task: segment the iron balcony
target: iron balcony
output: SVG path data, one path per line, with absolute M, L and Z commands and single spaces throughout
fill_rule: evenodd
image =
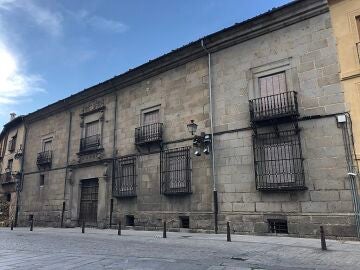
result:
M 297 96 L 297 92 L 293 91 L 282 93 L 254 99 L 249 101 L 250 117 L 251 122 L 260 124 L 265 121 L 272 120 L 285 120 L 289 118 L 295 118 L 299 116 Z
M 100 135 L 98 134 L 96 135 L 95 135 L 83 138 L 80 141 L 80 153 L 83 152 L 89 152 L 99 150 L 100 148 L 101 143 L 100 142 Z
M 40 166 L 51 165 L 52 161 L 52 151 L 45 151 L 38 153 L 37 158 L 37 165 Z
M 7 173 L 0 174 L 0 181 L 2 185 L 7 184 L 15 183 L 16 179 L 15 176 L 14 178 L 11 172 L 5 172 Z
M 161 142 L 162 140 L 162 136 L 163 124 L 161 123 L 153 123 L 155 124 L 151 124 L 139 127 L 135 129 L 135 143 L 136 145 L 140 145 L 157 142 Z

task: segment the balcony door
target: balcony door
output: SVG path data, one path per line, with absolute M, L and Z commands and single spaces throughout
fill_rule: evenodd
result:
M 159 109 L 155 109 L 157 110 L 154 110 L 147 112 L 143 114 L 143 126 L 147 125 L 156 124 L 154 123 L 159 123 Z
M 287 108 L 290 102 L 288 99 L 288 95 L 283 94 L 287 92 L 286 76 L 284 71 L 279 73 L 267 76 L 261 77 L 259 79 L 260 97 L 264 99 L 262 103 L 264 107 L 263 110 L 269 115 L 275 114 L 282 113 L 281 109 L 282 110 Z

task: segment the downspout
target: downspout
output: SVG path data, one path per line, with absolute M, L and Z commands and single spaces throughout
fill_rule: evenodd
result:
M 110 195 L 111 193 L 110 206 L 109 227 L 111 228 L 112 226 L 113 211 L 113 207 L 114 201 L 112 197 L 112 185 L 114 177 L 114 175 L 115 159 L 117 154 L 116 147 L 117 135 L 116 137 L 117 123 L 117 116 L 118 100 L 118 96 L 116 92 L 115 97 L 114 118 L 113 140 L 113 155 L 112 153 L 113 158 L 111 174 L 111 190 Z
M 213 117 L 213 112 L 212 91 L 212 87 L 211 58 L 211 54 L 208 50 L 204 44 L 204 42 L 202 38 L 201 41 L 201 45 L 203 49 L 204 49 L 208 56 L 208 74 L 209 96 L 209 104 L 210 126 L 211 142 L 211 146 L 212 152 L 211 150 L 212 167 L 213 189 L 213 200 L 214 222 L 214 230 L 217 235 L 218 231 L 218 202 L 217 189 L 215 171 L 215 159 L 214 138 Z
M 338 120 L 338 125 L 342 130 L 343 139 L 345 148 L 345 152 L 347 164 L 348 174 L 348 179 L 350 183 L 350 187 L 352 195 L 353 208 L 355 220 L 356 229 L 357 237 L 360 238 L 360 203 L 358 190 L 356 181 L 357 182 L 359 175 L 359 170 L 356 160 L 354 163 L 355 155 L 355 149 L 352 128 L 352 123 L 351 118 L 349 113 L 345 113 L 345 122 L 341 123 L 340 124 Z
M 70 109 L 69 112 L 69 121 L 68 140 L 67 148 L 66 167 L 65 175 L 64 186 L 63 203 L 61 219 L 61 223 L 60 227 L 63 227 L 64 217 L 66 205 L 66 191 L 68 179 L 68 173 L 69 167 L 68 169 L 69 164 L 70 146 L 70 142 L 72 123 L 72 113 Z M 70 209 L 70 202 L 69 204 L 69 211 Z
M 23 172 L 24 165 L 26 144 L 27 134 L 27 127 L 24 118 L 23 119 L 24 126 L 23 143 L 23 150 L 21 162 L 21 169 L 20 167 L 21 174 L 20 181 L 16 186 L 16 194 L 17 192 L 16 200 L 16 204 L 15 215 L 14 226 L 17 227 L 18 219 L 19 208 L 20 198 L 20 192 L 22 191 L 24 178 L 24 170 Z

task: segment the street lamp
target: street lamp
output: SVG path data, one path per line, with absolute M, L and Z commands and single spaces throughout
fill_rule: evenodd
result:
M 187 126 L 189 133 L 194 136 L 193 139 L 193 145 L 195 148 L 195 153 L 194 151 L 195 156 L 201 156 L 201 152 L 202 152 L 207 155 L 210 154 L 210 150 L 211 142 L 212 139 L 210 134 L 206 134 L 203 132 L 202 131 L 200 136 L 196 135 L 194 135 L 196 132 L 198 125 L 193 121 L 195 120 L 191 120 L 189 124 L 187 124 Z
M 188 131 L 192 134 L 190 135 L 194 135 L 196 132 L 198 126 L 195 122 L 194 124 L 194 120 L 190 120 L 190 122 L 191 123 L 187 124 Z

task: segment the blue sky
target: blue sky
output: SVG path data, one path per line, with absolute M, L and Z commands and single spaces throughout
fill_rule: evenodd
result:
M 290 0 L 180 0 L 176 1 L 164 0 L 105 0 L 0 0 L 0 127 L 8 121 L 10 112 L 26 114 L 128 70 L 199 38 L 289 2 Z

